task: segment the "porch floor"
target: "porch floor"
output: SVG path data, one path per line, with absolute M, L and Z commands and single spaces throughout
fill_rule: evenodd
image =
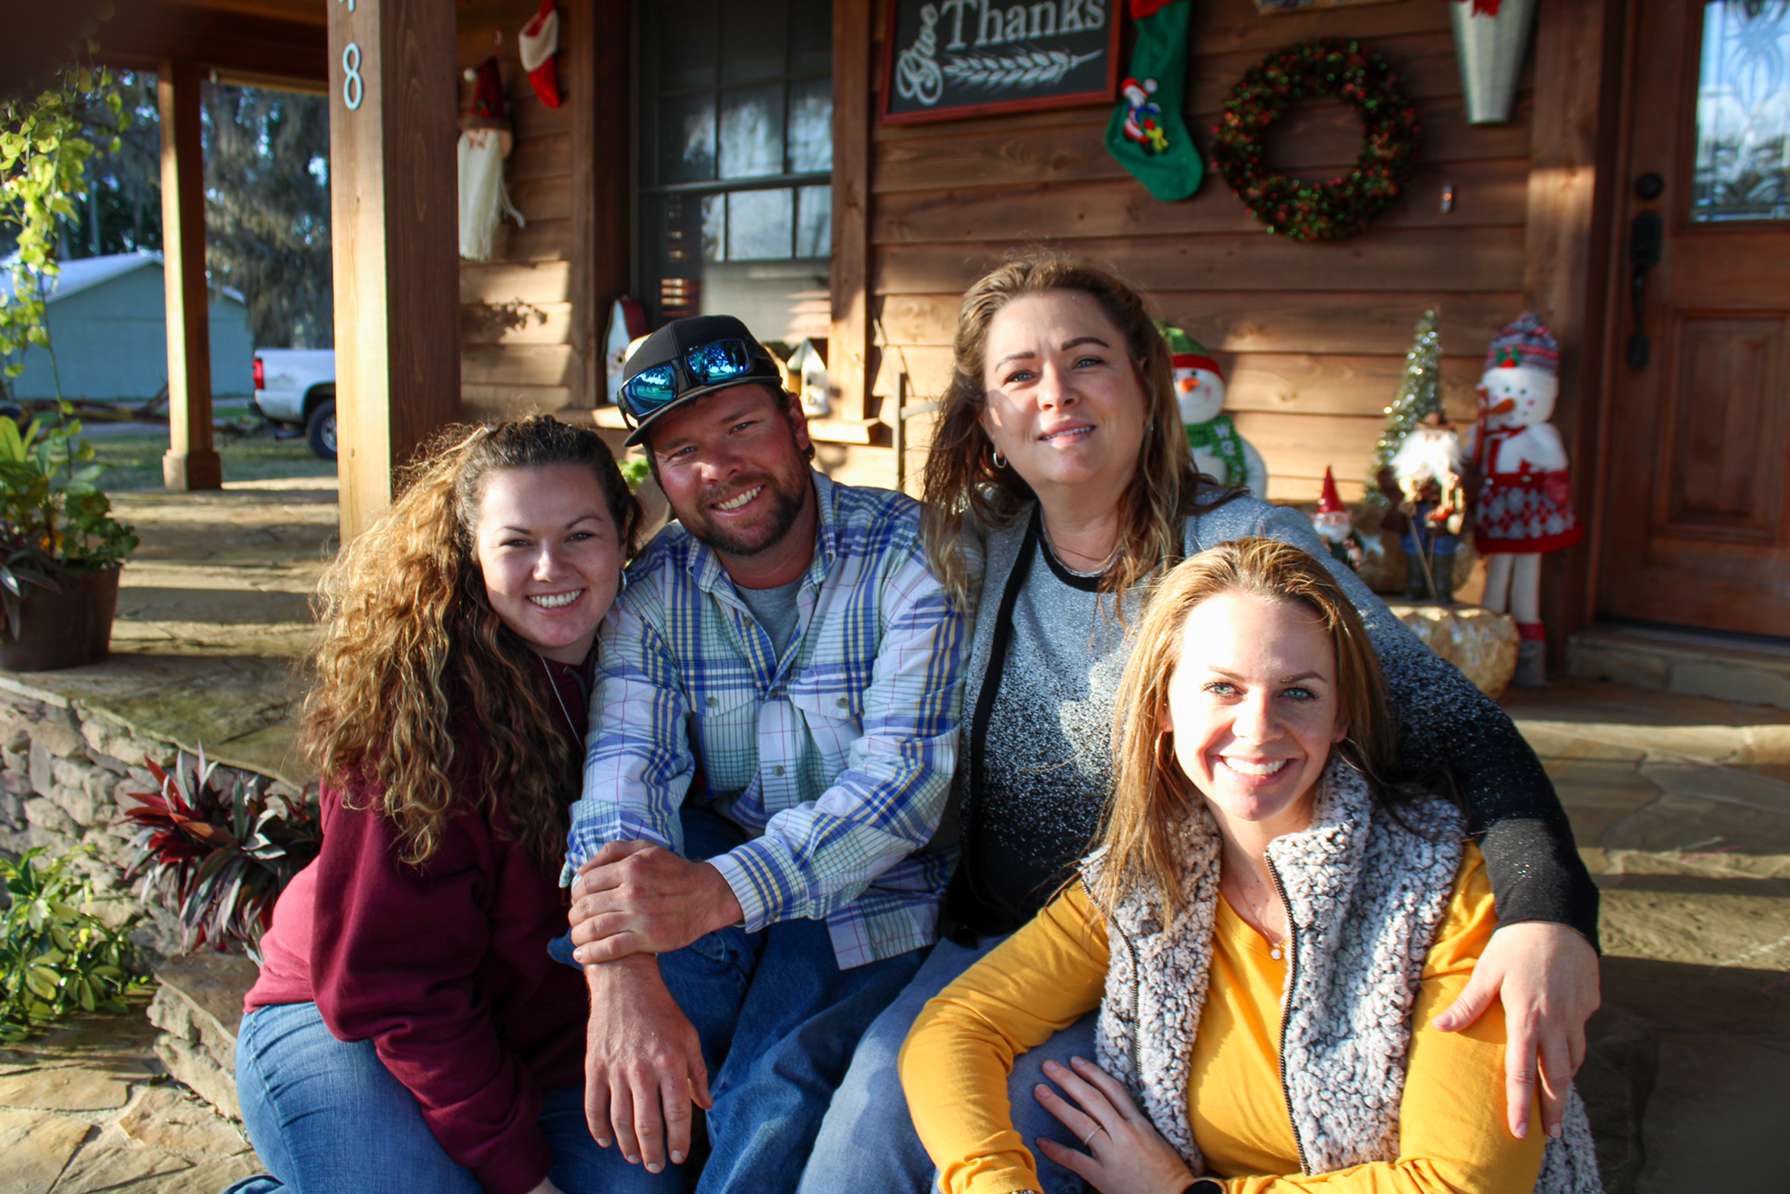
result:
M 1780 1186 L 1775 1135 L 1790 1099 L 1790 710 L 1578 679 L 1536 692 L 1513 692 L 1504 702 L 1547 765 L 1573 820 L 1585 856 L 1603 890 L 1604 1008 L 1592 1024 L 1592 1050 L 1579 1083 L 1592 1109 L 1607 1187 L 1614 1192 L 1713 1187 L 1759 1191 Z M 128 720 L 143 734 L 206 747 L 209 755 L 297 780 L 306 775 L 290 745 L 300 687 L 290 668 L 311 634 L 306 597 L 335 542 L 335 494 L 327 482 L 253 482 L 208 495 L 126 494 L 118 501 L 145 541 L 124 574 L 114 658 L 93 668 L 0 678 L 0 682 L 49 691 Z M 161 1079 L 148 1022 L 135 1010 L 127 1016 L 84 1020 L 25 1046 L 0 1049 L 0 1144 L 20 1191 L 215 1189 L 254 1164 L 233 1129 Z

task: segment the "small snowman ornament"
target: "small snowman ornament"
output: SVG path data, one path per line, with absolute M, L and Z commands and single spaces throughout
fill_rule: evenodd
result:
M 1226 383 L 1218 364 L 1207 350 L 1178 327 L 1159 325 L 1170 351 L 1177 402 L 1197 470 L 1227 487 L 1244 488 L 1256 497 L 1266 499 L 1268 476 L 1263 459 L 1256 449 L 1239 435 L 1230 417 L 1223 413 Z
M 1519 632 L 1519 652 L 1514 684 L 1531 687 L 1545 684 L 1545 636 L 1539 608 L 1540 556 L 1576 545 L 1584 534 L 1572 508 L 1569 462 L 1560 436 L 1549 422 L 1558 394 L 1558 345 L 1534 313 L 1526 313 L 1499 333 L 1490 346 L 1478 393 L 1478 419 L 1462 445 L 1479 478 L 1474 511 L 1475 547 L 1488 559 L 1484 606 L 1513 616 Z

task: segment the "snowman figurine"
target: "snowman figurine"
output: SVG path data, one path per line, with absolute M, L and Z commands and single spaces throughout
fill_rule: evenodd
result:
M 1266 499 L 1268 477 L 1264 462 L 1258 451 L 1238 434 L 1231 419 L 1223 413 L 1226 383 L 1218 365 L 1209 352 L 1180 329 L 1165 324 L 1159 326 L 1170 351 L 1177 402 L 1196 468 L 1228 488 L 1244 488 L 1258 498 Z
M 1578 544 L 1584 533 L 1571 506 L 1568 461 L 1561 438 L 1549 422 L 1558 394 L 1558 348 L 1553 336 L 1534 314 L 1526 313 L 1499 333 L 1490 346 L 1478 393 L 1478 418 L 1463 444 L 1464 454 L 1473 461 L 1479 479 L 1474 512 L 1475 547 L 1488 559 L 1484 606 L 1513 615 L 1520 636 L 1515 685 L 1530 687 L 1545 685 L 1545 638 L 1539 606 L 1540 556 Z

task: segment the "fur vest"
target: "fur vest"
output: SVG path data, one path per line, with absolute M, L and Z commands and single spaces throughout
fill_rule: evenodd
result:
M 1397 818 L 1372 803 L 1363 778 L 1338 760 L 1325 771 L 1310 828 L 1272 841 L 1268 859 L 1289 910 L 1292 933 L 1279 1066 L 1304 1173 L 1315 1174 L 1399 1156 L 1399 1116 L 1416 999 L 1425 960 L 1445 917 L 1464 850 L 1464 822 L 1458 811 L 1441 800 L 1400 806 Z M 1206 995 L 1220 872 L 1220 838 L 1210 814 L 1202 807 L 1181 826 L 1182 909 L 1173 928 L 1164 928 L 1154 891 L 1131 890 L 1109 921 L 1110 958 L 1095 1042 L 1099 1064 L 1126 1084 L 1136 1102 L 1197 1174 L 1204 1169 L 1188 1120 L 1186 1098 L 1191 1056 Z M 1572 1093 L 1561 1138 L 1549 1140 L 1536 1190 L 1542 1194 L 1586 1194 L 1602 1190 L 1584 1106 Z M 1083 878 L 1092 886 L 1106 860 L 1099 851 L 1083 863 Z

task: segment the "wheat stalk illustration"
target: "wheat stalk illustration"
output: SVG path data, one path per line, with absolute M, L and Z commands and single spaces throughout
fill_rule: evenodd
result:
M 1009 56 L 986 55 L 967 55 L 952 59 L 943 65 L 943 73 L 953 81 L 962 84 L 988 87 L 1007 86 L 1034 86 L 1058 82 L 1070 71 L 1083 63 L 1098 57 L 1097 53 L 1075 55 L 1063 50 L 1025 50 Z

